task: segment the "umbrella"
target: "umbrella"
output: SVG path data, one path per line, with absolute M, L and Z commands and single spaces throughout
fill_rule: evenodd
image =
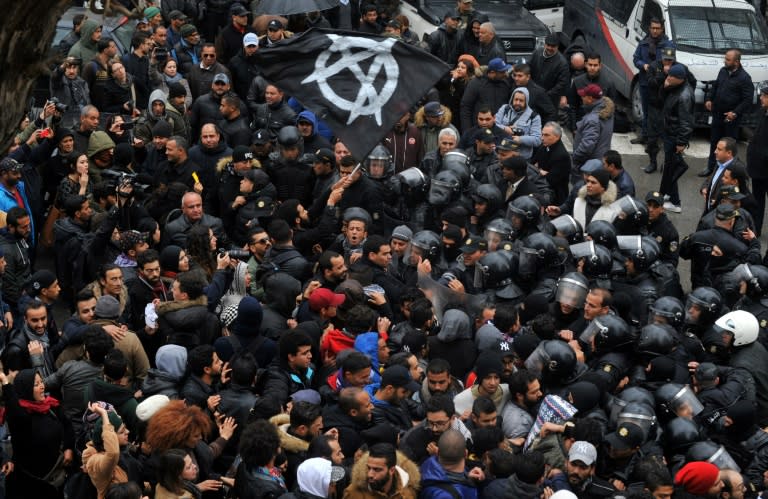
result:
M 255 11 L 255 15 L 281 15 L 285 16 L 310 12 L 327 10 L 335 7 L 339 5 L 339 0 L 261 0 L 258 5 Z

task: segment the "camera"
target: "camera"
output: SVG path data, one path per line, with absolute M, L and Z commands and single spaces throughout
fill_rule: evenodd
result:
M 60 100 L 56 97 L 52 97 L 48 100 L 49 104 L 54 104 L 55 106 L 56 111 L 61 114 L 65 113 L 68 109 L 68 105 L 65 104 L 60 102 Z
M 522 128 L 516 127 L 514 129 L 513 127 L 512 134 L 514 136 L 521 136 L 525 135 L 525 131 Z
M 232 250 L 219 249 L 218 253 L 221 255 L 228 255 L 232 259 L 243 261 L 247 261 L 251 255 L 249 251 L 241 249 L 230 249 Z

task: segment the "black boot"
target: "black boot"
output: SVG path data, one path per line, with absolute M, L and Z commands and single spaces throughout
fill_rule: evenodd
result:
M 647 142 L 647 137 L 644 135 L 642 135 L 630 140 L 631 145 L 632 144 L 646 144 Z
M 657 163 L 655 158 L 653 158 L 648 165 L 644 168 L 644 172 L 648 174 L 654 173 L 657 169 Z
M 709 177 L 714 172 L 714 168 L 713 168 L 708 165 L 696 175 L 699 177 Z

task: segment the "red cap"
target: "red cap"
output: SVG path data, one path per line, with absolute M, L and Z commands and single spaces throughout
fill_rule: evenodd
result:
M 706 495 L 707 491 L 719 481 L 719 470 L 717 466 L 708 462 L 699 461 L 689 463 L 679 470 L 675 477 L 675 484 L 684 487 L 687 492 L 694 495 Z
M 597 84 L 592 83 L 585 86 L 577 90 L 578 95 L 582 97 L 587 96 L 595 98 L 599 98 L 603 97 L 603 93 L 601 87 Z
M 309 298 L 309 306 L 311 310 L 318 312 L 323 308 L 331 306 L 337 307 L 344 303 L 346 296 L 342 294 L 335 293 L 326 288 L 318 288 L 312 292 Z

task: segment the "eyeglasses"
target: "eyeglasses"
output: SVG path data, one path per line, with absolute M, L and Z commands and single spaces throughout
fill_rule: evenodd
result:
M 214 58 L 217 56 L 214 54 L 202 54 L 202 57 L 205 58 Z
M 252 245 L 259 244 L 267 244 L 270 242 L 269 238 L 265 238 L 254 241 L 252 241 L 248 244 Z
M 438 429 L 445 428 L 450 422 L 450 420 L 436 421 L 432 421 L 426 420 L 426 426 L 432 429 Z

